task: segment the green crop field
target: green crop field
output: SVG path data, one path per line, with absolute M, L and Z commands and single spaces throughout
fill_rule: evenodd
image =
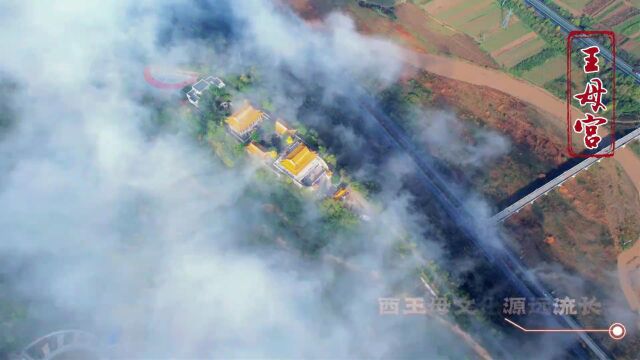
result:
M 528 80 L 537 85 L 541 86 L 548 82 L 557 78 L 561 76 L 566 73 L 566 58 L 563 56 L 558 56 L 550 59 L 543 63 L 543 64 L 523 73 L 522 77 Z
M 524 73 L 522 77 L 539 86 L 543 86 L 548 83 L 561 77 L 564 78 L 567 71 L 567 67 L 566 58 L 562 56 L 557 56 L 548 60 L 543 64 L 532 69 Z M 571 73 L 571 82 L 575 84 L 574 93 L 575 95 L 576 87 L 583 91 L 586 79 L 584 74 L 581 69 L 575 67 Z M 562 96 L 559 96 L 564 99 L 564 84 L 560 85 L 562 91 Z
M 470 2 L 460 3 L 444 11 L 434 14 L 434 16 L 442 20 L 456 28 L 477 39 L 483 34 L 486 34 L 487 32 L 499 29 L 502 17 L 501 11 L 496 4 L 494 0 L 483 0 L 480 2 Z
M 619 8 L 623 5 L 623 2 L 619 1 L 621 2 L 615 2 L 608 6 L 606 9 L 596 16 L 596 21 L 600 21 Z
M 450 7 L 442 11 L 431 14 L 437 18 L 447 23 L 470 36 L 480 43 L 480 47 L 489 54 L 502 48 L 533 31 L 513 14 L 510 25 L 505 30 L 501 27 L 503 18 L 508 10 L 501 9 L 495 0 L 481 0 L 479 1 L 461 1 L 452 3 Z M 545 46 L 544 41 L 537 37 L 526 41 L 501 54 L 496 54 L 496 61 L 506 67 L 510 67 L 541 50 Z
M 472 18 L 480 12 L 482 12 L 489 8 L 494 1 L 492 0 L 483 0 L 479 2 L 461 2 L 450 8 L 444 11 L 439 12 L 434 15 L 444 20 L 452 25 L 458 25 Z
M 634 56 L 638 58 L 640 58 L 640 41 L 639 43 L 636 39 L 634 44 L 629 46 L 625 46 L 625 49 Z
M 498 28 L 500 26 L 501 20 L 500 12 L 490 11 L 478 15 L 467 23 L 462 24 L 458 26 L 461 30 L 473 37 L 477 39 L 484 33 L 490 30 Z
M 616 25 L 613 29 L 615 32 L 624 34 L 624 35 L 628 36 L 632 35 L 636 33 L 640 30 L 640 15 L 631 18 L 627 20 L 620 24 Z
M 497 31 L 485 37 L 484 41 L 481 43 L 481 47 L 488 52 L 492 52 L 498 50 L 508 44 L 532 31 L 521 22 L 520 21 L 512 25 L 509 25 L 507 29 L 503 29 L 501 28 Z
M 523 60 L 538 53 L 545 45 L 544 41 L 539 38 L 535 38 L 513 49 L 504 53 L 497 57 L 496 61 L 508 68 L 509 68 L 517 64 Z
M 559 5 L 564 7 L 571 11 L 572 10 L 576 11 L 581 12 L 586 5 L 591 1 L 589 0 L 559 0 Z

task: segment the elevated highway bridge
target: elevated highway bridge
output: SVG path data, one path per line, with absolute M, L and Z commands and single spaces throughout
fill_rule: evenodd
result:
M 556 187 L 560 186 L 569 179 L 574 177 L 579 173 L 587 169 L 593 164 L 602 159 L 596 158 L 587 158 L 546 183 L 527 194 L 492 217 L 492 221 L 501 222 L 507 219 L 514 214 L 518 212 L 527 205 L 532 204 L 539 198 L 545 195 Z M 640 128 L 638 128 L 616 141 L 616 147 L 620 148 L 637 139 L 640 139 Z M 611 150 L 608 146 L 597 154 L 606 154 Z

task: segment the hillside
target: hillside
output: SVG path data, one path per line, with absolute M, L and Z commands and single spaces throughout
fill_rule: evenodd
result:
M 451 176 L 459 182 L 469 185 L 494 203 L 504 206 L 517 191 L 567 161 L 563 131 L 552 124 L 565 121 L 503 92 L 410 68 L 401 82 L 384 93 L 387 105 L 394 114 L 404 114 L 403 126 L 415 135 L 414 140 L 429 149 L 431 153 L 446 163 Z M 508 222 L 507 227 L 514 241 L 512 245 L 530 267 L 538 269 L 540 277 L 560 294 L 595 295 L 613 307 L 626 307 L 620 284 L 616 277 L 617 256 L 640 238 L 640 198 L 632 180 L 615 160 L 605 160 L 523 211 Z M 394 20 L 348 2 L 341 9 L 353 16 L 360 31 L 389 38 L 405 47 L 418 52 L 451 56 L 490 68 L 502 70 L 531 82 L 562 98 L 557 90 L 558 84 L 564 84 L 564 58 L 559 50 L 563 42 L 549 43 L 550 34 L 543 25 L 535 30 L 514 12 L 506 30 L 500 24 L 501 10 L 492 0 L 475 2 L 434 0 L 420 5 L 410 1 L 396 6 Z M 464 128 L 458 135 L 471 144 L 478 141 L 474 133 L 492 130 L 507 138 L 511 145 L 505 154 L 479 166 L 474 166 L 446 157 L 446 149 L 429 148 L 429 142 L 421 142 L 419 134 L 436 117 L 427 115 L 417 117 L 408 110 L 415 107 L 428 109 L 427 113 L 438 111 L 453 112 Z M 634 88 L 623 83 L 619 91 L 631 106 L 626 108 L 622 118 L 637 115 Z M 606 326 L 599 319 L 580 319 L 589 325 Z M 580 287 L 567 284 L 566 278 L 582 278 Z M 581 75 L 577 73 L 573 80 L 580 81 Z

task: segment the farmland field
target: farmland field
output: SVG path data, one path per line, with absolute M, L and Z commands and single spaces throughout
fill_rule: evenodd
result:
M 559 0 L 559 5 L 565 8 L 573 14 L 580 14 L 585 6 L 591 1 L 589 0 Z
M 620 8 L 623 4 L 622 2 L 615 2 L 610 5 L 597 14 L 596 19 L 597 21 L 601 21 L 612 13 Z
M 498 29 L 502 20 L 500 12 L 493 1 L 490 6 L 484 9 L 480 12 L 475 13 L 468 19 L 459 24 L 453 24 L 455 26 L 471 36 L 477 39 L 483 34 L 485 33 L 494 31 Z
M 508 68 L 509 68 L 517 64 L 523 60 L 539 52 L 545 45 L 544 41 L 537 37 L 529 41 L 498 56 L 496 60 L 501 64 Z
M 482 0 L 482 1 L 470 3 L 466 3 L 462 2 L 448 9 L 441 12 L 435 13 L 444 20 L 451 22 L 452 25 L 459 25 L 464 22 L 468 21 L 478 15 L 478 12 L 481 12 L 489 8 L 494 1 L 490 0 Z
M 466 1 L 458 0 L 433 0 L 423 8 L 432 15 L 432 16 L 469 35 L 479 43 L 481 48 L 489 54 L 500 64 L 507 67 L 513 66 L 529 56 L 533 55 L 544 46 L 544 42 L 515 15 L 511 14 L 507 29 L 502 28 L 503 20 L 508 12 L 500 8 L 495 0 Z
M 558 56 L 552 58 L 548 60 L 544 63 L 524 73 L 523 73 L 522 77 L 538 85 L 542 85 L 549 81 L 559 77 L 566 73 L 566 57 L 562 56 Z
M 481 41 L 481 47 L 488 52 L 493 52 L 512 42 L 513 41 L 518 39 L 527 34 L 529 34 L 533 32 L 523 24 L 523 23 L 519 21 L 514 24 L 509 25 L 508 29 L 503 29 L 501 28 L 497 31 L 489 36 L 488 35 L 482 43 Z
M 638 58 L 640 58 L 640 43 L 637 38 L 636 40 L 627 42 L 627 43 L 622 46 L 622 48 L 630 53 L 634 56 Z
M 558 56 L 550 59 L 541 65 L 534 68 L 522 74 L 523 78 L 539 86 L 547 87 L 548 84 L 559 79 L 564 79 L 559 86 L 561 90 L 561 94 L 556 96 L 563 98 L 566 84 L 566 58 L 563 56 Z M 573 68 L 572 75 L 572 82 L 577 85 L 585 83 L 585 74 L 578 68 Z M 574 86 L 574 92 L 577 90 Z
M 638 30 L 640 27 L 640 16 L 635 16 L 625 21 L 620 24 L 616 25 L 613 29 L 615 32 L 625 34 L 623 35 L 629 36 L 638 32 Z

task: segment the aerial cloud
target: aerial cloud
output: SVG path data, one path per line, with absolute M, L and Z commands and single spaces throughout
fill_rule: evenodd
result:
M 8 51 L 0 62 L 3 83 L 13 85 L 4 95 L 16 119 L 0 143 L 0 226 L 2 230 L 0 274 L 14 300 L 29 305 L 28 327 L 13 329 L 22 344 L 59 328 L 81 328 L 113 341 L 111 350 L 118 356 L 159 357 L 337 357 L 409 356 L 444 348 L 455 336 L 441 333 L 424 319 L 383 318 L 377 314 L 377 297 L 394 295 L 387 282 L 378 276 L 353 275 L 344 269 L 361 269 L 362 274 L 383 274 L 382 278 L 398 282 L 417 264 L 409 262 L 403 269 L 384 269 L 384 259 L 397 233 L 418 230 L 417 219 L 408 212 L 406 198 L 388 204 L 379 223 L 348 245 L 368 249 L 338 261 L 307 261 L 286 250 L 247 250 L 247 243 L 262 220 L 261 204 L 237 203 L 242 194 L 255 186 L 254 168 L 226 169 L 185 133 L 147 133 L 154 109 L 140 100 L 147 94 L 167 98 L 143 83 L 142 70 L 149 64 L 209 64 L 212 73 L 223 73 L 264 62 L 274 73 L 262 75 L 277 90 L 277 78 L 287 72 L 324 89 L 328 98 L 350 86 L 343 75 L 348 70 L 357 81 L 372 80 L 385 85 L 393 81 L 401 65 L 383 54 L 397 49 L 386 41 L 359 36 L 351 20 L 340 14 L 330 15 L 322 29 L 313 29 L 285 9 L 260 0 L 215 4 L 208 2 L 184 3 L 170 0 L 115 2 L 11 2 L 0 5 L 3 25 L 0 36 Z M 226 49 L 214 33 L 226 32 L 233 41 Z M 211 37 L 195 33 L 191 27 L 201 25 L 212 32 Z M 277 106 L 296 105 L 301 99 L 282 99 Z M 340 253 L 340 243 L 330 244 L 327 251 Z
M 381 173 L 380 214 L 354 235 L 336 237 L 316 259 L 307 259 L 290 250 L 297 237 L 277 238 L 272 248 L 256 246 L 251 241 L 261 234 L 267 204 L 247 203 L 243 195 L 250 191 L 270 191 L 270 185 L 255 182 L 257 167 L 225 168 L 186 131 L 153 131 L 153 100 L 174 101 L 179 106 L 180 94 L 162 93 L 144 83 L 143 70 L 147 65 L 187 66 L 195 63 L 211 74 L 226 75 L 256 66 L 275 108 L 287 118 L 296 118 L 307 87 L 318 87 L 328 104 L 362 86 L 384 87 L 396 81 L 401 71 L 402 50 L 387 41 L 358 34 L 352 20 L 342 13 L 330 14 L 320 26 L 310 26 L 283 6 L 266 0 L 232 1 L 85 1 L 11 1 L 0 4 L 0 40 L 7 49 L 0 60 L 0 98 L 12 116 L 11 126 L 0 137 L 0 284 L 13 301 L 28 305 L 26 325 L 11 329 L 21 344 L 60 328 L 81 328 L 111 341 L 107 350 L 118 357 L 159 358 L 357 358 L 468 357 L 472 351 L 460 345 L 460 338 L 429 317 L 383 317 L 378 314 L 378 297 L 395 296 L 398 285 L 410 277 L 420 286 L 414 270 L 424 258 L 393 262 L 388 259 L 398 237 L 414 238 L 428 258 L 438 258 L 443 251 L 434 241 L 443 235 L 431 228 L 430 219 L 416 214 L 398 176 Z M 477 163 L 494 158 L 508 150 L 508 142 L 492 133 L 482 133 L 475 138 L 480 148 L 454 142 L 462 131 L 457 121 L 442 113 L 429 124 L 429 145 L 455 144 L 455 158 Z M 349 123 L 335 126 L 336 138 L 355 147 L 367 146 Z M 380 166 L 402 176 L 411 165 L 403 155 L 393 154 Z M 332 126 L 323 113 L 300 120 L 312 127 Z M 305 213 L 311 225 L 318 215 L 311 206 Z

